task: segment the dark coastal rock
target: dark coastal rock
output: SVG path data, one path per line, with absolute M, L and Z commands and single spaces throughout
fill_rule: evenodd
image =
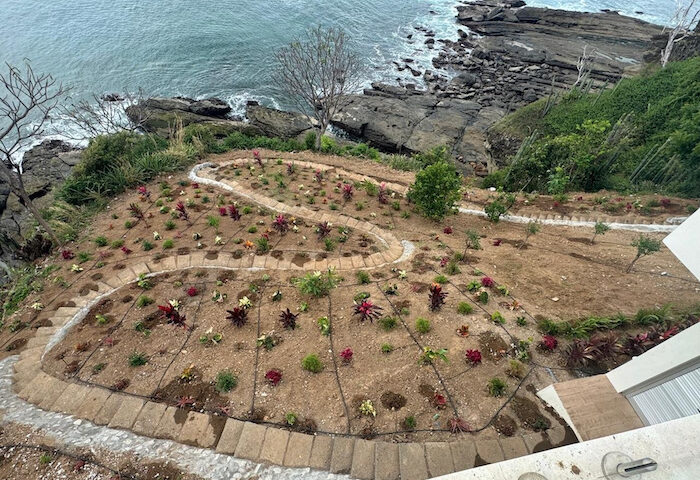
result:
M 25 153 L 23 159 L 23 181 L 27 192 L 39 209 L 49 206 L 53 200 L 55 192 L 70 174 L 73 168 L 80 160 L 80 151 L 60 140 L 46 140 Z M 16 196 L 9 191 L 9 186 L 3 182 L 0 186 L 0 232 L 0 257 L 3 261 L 12 264 L 16 258 L 17 248 L 23 243 L 23 239 L 32 236 L 32 222 L 27 210 Z
M 229 119 L 225 118 L 231 110 L 230 106 L 220 99 L 213 98 L 197 101 L 187 98 L 177 97 L 175 98 L 151 98 L 143 101 L 140 105 L 127 107 L 126 112 L 128 117 L 134 122 L 141 122 L 141 126 L 148 132 L 167 137 L 173 129 L 180 123 L 184 126 L 197 123 L 205 123 L 215 125 L 219 134 L 224 135 L 234 132 L 241 132 L 251 135 L 259 135 L 263 133 L 256 127 L 244 122 Z
M 315 127 L 305 115 L 297 112 L 291 112 L 283 111 L 259 105 L 257 102 L 251 101 L 246 105 L 246 116 L 252 126 L 260 130 L 264 135 L 286 139 L 291 138 L 302 138 Z

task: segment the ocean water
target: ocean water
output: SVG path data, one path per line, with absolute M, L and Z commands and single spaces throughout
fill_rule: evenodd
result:
M 424 46 L 425 36 L 415 28 L 421 26 L 436 32 L 436 38 L 455 38 L 457 34 L 455 0 L 236 0 L 151 0 L 138 2 L 127 0 L 0 0 L 0 16 L 4 20 L 0 33 L 0 60 L 17 64 L 29 58 L 36 71 L 51 73 L 56 79 L 71 87 L 73 97 L 141 89 L 148 95 L 218 96 L 228 101 L 236 112 L 242 113 L 246 100 L 253 99 L 272 106 L 289 107 L 284 94 L 276 87 L 274 79 L 274 52 L 309 27 L 318 24 L 340 26 L 350 34 L 353 48 L 365 58 L 364 78 L 367 84 L 374 80 L 394 81 L 399 78 L 415 82 L 409 71 L 399 73 L 391 62 L 413 57 L 419 69 L 431 68 L 430 60 L 435 53 Z M 668 22 L 675 0 L 531 0 L 529 4 L 579 10 L 617 9 L 655 23 Z

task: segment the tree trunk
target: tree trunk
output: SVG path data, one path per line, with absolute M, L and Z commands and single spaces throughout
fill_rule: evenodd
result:
M 632 262 L 631 262 L 626 271 L 626 273 L 630 273 L 634 265 L 638 260 L 641 256 L 639 255 L 638 254 Z
M 595 244 L 594 243 L 594 241 L 597 235 L 597 233 L 594 233 L 594 234 L 590 242 L 591 245 Z

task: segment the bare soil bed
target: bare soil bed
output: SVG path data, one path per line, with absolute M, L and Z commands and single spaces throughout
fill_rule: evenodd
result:
M 561 336 L 557 350 L 548 353 L 537 347 L 543 333 L 537 328 L 538 319 L 571 320 L 588 316 L 631 315 L 641 308 L 656 308 L 668 303 L 687 308 L 697 302 L 700 285 L 667 249 L 639 261 L 628 275 L 624 270 L 635 255 L 633 232 L 611 231 L 590 244 L 591 229 L 545 226 L 524 245 L 524 226 L 458 214 L 436 224 L 420 216 L 399 192 L 389 192 L 386 204 L 377 197 L 378 182 L 369 187 L 346 178 L 350 172 L 407 185 L 412 176 L 374 163 L 307 154 L 282 154 L 262 151 L 265 167 L 250 171 L 251 152 L 235 152 L 212 158 L 217 162 L 242 162 L 211 173 L 221 181 L 232 180 L 284 203 L 313 209 L 319 217 L 291 219 L 284 235 L 274 227 L 278 212 L 260 208 L 249 200 L 215 188 L 190 184 L 182 174 L 146 186 L 146 192 L 129 192 L 114 200 L 81 241 L 67 248 L 74 258 L 56 257 L 50 262 L 61 267 L 50 275 L 43 293 L 31 296 L 18 315 L 25 327 L 11 333 L 6 327 L 0 334 L 5 346 L 27 337 L 76 292 L 89 293 L 100 279 L 119 272 L 127 264 L 204 250 L 211 259 L 223 251 L 242 256 L 271 255 L 303 267 L 309 260 L 371 254 L 384 248 L 379 240 L 358 230 L 340 231 L 333 225 L 330 247 L 317 233 L 320 214 L 336 212 L 368 221 L 417 247 L 410 260 L 367 271 L 369 283 L 362 283 L 357 271 L 343 270 L 341 285 L 320 299 L 301 295 L 291 279 L 306 272 L 193 269 L 177 271 L 147 279 L 149 285 L 132 283 L 103 300 L 45 357 L 44 368 L 49 373 L 189 408 L 306 431 L 348 433 L 391 440 L 447 440 L 452 420 L 459 419 L 480 436 L 511 435 L 519 431 L 539 431 L 559 421 L 533 394 L 538 389 L 583 373 L 567 367 L 562 353 L 572 340 Z M 395 327 L 385 329 L 386 321 L 363 322 L 353 312 L 362 292 L 381 309 L 381 318 L 395 318 Z M 226 316 L 245 297 L 251 301 L 245 325 L 236 327 Z M 169 324 L 158 306 L 177 301 L 186 326 Z M 335 166 L 316 181 L 315 169 L 298 166 L 288 175 L 287 164 L 306 160 Z M 440 309 L 430 310 L 429 287 L 438 279 L 447 295 Z M 302 357 L 316 353 L 324 367 L 318 374 L 301 369 Z M 219 372 L 234 373 L 237 383 L 229 392 L 215 389 Z M 420 362 L 425 347 L 446 350 L 447 361 Z M 285 329 L 279 317 L 286 309 L 298 316 L 296 329 Z M 507 384 L 501 396 L 490 395 L 487 384 L 496 377 Z M 482 249 L 467 248 L 467 229 L 478 233 Z M 281 371 L 282 380 L 274 386 L 264 377 L 272 370 Z M 479 350 L 482 363 L 469 363 L 465 351 Z M 377 415 L 360 413 L 360 405 L 369 400 Z M 331 335 L 324 335 L 317 322 L 327 316 Z M 419 317 L 430 321 L 429 331 L 417 331 Z M 182 201 L 189 219 L 172 213 Z M 242 218 L 234 220 L 227 206 L 235 204 Z M 129 365 L 135 353 L 142 354 L 143 365 Z M 353 186 L 352 198 L 343 199 L 345 184 Z M 347 362 L 339 354 L 351 348 L 353 358 Z M 640 328 L 627 327 L 616 334 L 638 333 Z M 266 234 L 270 249 L 258 247 Z M 277 343 L 266 349 L 263 335 Z M 43 311 L 29 307 L 41 300 Z M 133 203 L 144 214 L 135 218 Z M 522 359 L 520 371 L 511 364 Z

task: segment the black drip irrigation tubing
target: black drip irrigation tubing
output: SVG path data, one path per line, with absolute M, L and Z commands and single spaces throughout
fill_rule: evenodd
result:
M 342 387 L 342 384 L 340 379 L 333 341 L 333 320 L 331 296 L 330 294 L 328 297 L 328 309 L 329 331 L 329 340 L 332 360 L 334 365 L 334 371 L 341 399 L 347 420 L 347 429 L 346 433 L 350 435 L 351 429 L 351 419 L 348 407 Z
M 375 281 L 375 286 L 377 287 L 391 307 L 394 312 L 398 317 L 404 327 L 411 338 L 419 348 L 420 352 L 424 352 L 424 348 L 415 336 L 410 330 L 403 317 L 396 307 L 391 301 L 383 290 L 379 286 Z M 455 403 L 443 379 L 434 363 L 430 361 L 430 364 L 439 382 L 444 390 L 451 407 L 456 418 L 459 417 L 458 411 Z
M 261 314 L 260 312 L 264 297 L 265 288 L 261 287 L 260 293 L 260 297 L 261 301 L 257 304 L 257 327 L 256 346 L 255 353 L 253 382 L 252 395 L 251 406 L 249 412 L 249 416 L 252 418 L 255 412 L 255 404 L 257 384 L 259 362 L 259 358 L 260 348 L 257 344 L 257 339 L 261 337 Z
M 81 461 L 86 463 L 84 464 L 91 464 L 108 471 L 117 476 L 118 479 L 123 480 L 139 480 L 140 477 L 133 475 L 123 473 L 97 461 L 91 458 L 79 456 L 57 448 L 52 448 L 40 445 L 18 444 L 0 444 L 0 450 L 21 449 L 29 449 L 66 457 L 76 461 Z

